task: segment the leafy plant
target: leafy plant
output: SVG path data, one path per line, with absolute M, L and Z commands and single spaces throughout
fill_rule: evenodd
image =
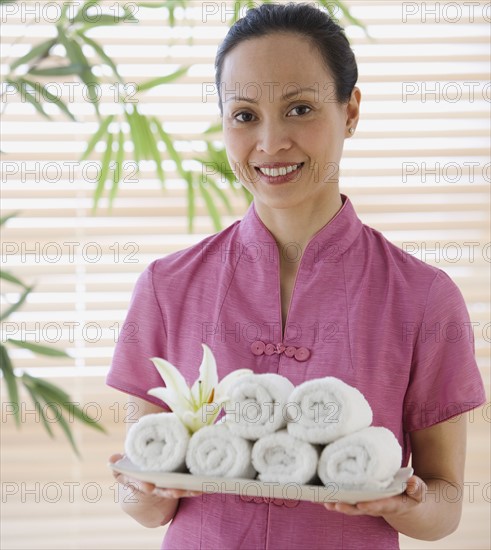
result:
M 93 418 L 88 415 L 77 405 L 71 400 L 69 395 L 62 389 L 46 380 L 24 373 L 17 375 L 9 355 L 7 344 L 26 349 L 36 354 L 57 358 L 64 357 L 69 357 L 66 352 L 55 348 L 6 337 L 5 343 L 0 343 L 0 367 L 6 386 L 9 400 L 17 427 L 21 427 L 21 407 L 19 397 L 19 384 L 22 384 L 34 403 L 35 408 L 46 430 L 50 436 L 55 437 L 50 424 L 58 422 L 75 453 L 80 457 L 67 417 L 72 417 L 97 430 L 105 432 L 104 428 Z M 0 321 L 3 322 L 23 305 L 33 289 L 11 273 L 3 270 L 0 273 L 0 279 L 19 287 L 19 298 L 0 315 Z M 0 219 L 0 227 L 1 227 L 16 214 L 11 214 Z M 53 417 L 47 415 L 47 409 L 53 413 Z
M 226 191 L 228 187 L 237 192 L 237 183 L 229 164 L 222 144 L 212 138 L 222 126 L 213 124 L 204 135 L 206 142 L 206 154 L 194 157 L 196 168 L 186 168 L 184 159 L 174 146 L 175 137 L 168 134 L 157 117 L 145 115 L 138 107 L 139 94 L 176 80 L 187 72 L 188 67 L 182 67 L 173 73 L 140 84 L 136 92 L 122 77 L 116 64 L 106 52 L 103 46 L 88 35 L 91 29 L 98 26 L 117 25 L 127 22 L 138 24 L 130 8 L 130 4 L 121 6 L 122 13 L 118 16 L 103 11 L 111 8 L 97 0 L 85 0 L 81 6 L 70 0 L 64 3 L 60 18 L 55 25 L 55 37 L 34 46 L 25 55 L 11 63 L 5 81 L 43 116 L 50 119 L 45 107 L 47 103 L 55 104 L 65 116 L 75 121 L 76 117 L 67 104 L 50 92 L 42 81 L 44 77 L 62 78 L 70 75 L 85 84 L 99 122 L 99 128 L 90 139 L 80 160 L 87 160 L 101 142 L 104 148 L 99 175 L 94 192 L 93 213 L 97 208 L 100 200 L 108 186 L 108 201 L 110 209 L 119 189 L 127 150 L 130 151 L 138 171 L 142 160 L 154 163 L 156 174 L 161 184 L 165 186 L 165 173 L 162 167 L 163 156 L 174 162 L 177 172 L 187 185 L 188 217 L 188 230 L 192 232 L 195 213 L 196 192 L 201 194 L 217 231 L 222 228 L 217 202 L 222 203 L 228 213 L 233 213 Z M 95 67 L 107 69 L 120 85 L 122 93 L 118 95 L 119 112 L 104 117 L 100 115 L 97 89 L 102 84 Z M 167 9 L 169 25 L 176 26 L 176 9 L 186 9 L 193 0 L 166 0 L 161 2 L 139 2 L 138 7 Z M 367 31 L 363 24 L 351 14 L 347 6 L 341 0 L 320 0 L 320 4 L 335 18 L 340 11 L 342 19 Z M 257 5 L 255 0 L 235 0 L 229 24 L 233 24 L 247 8 Z M 93 60 L 87 58 L 83 50 L 89 46 L 93 53 Z M 64 47 L 65 55 L 60 57 L 54 53 L 59 46 Z M 240 186 L 247 202 L 251 202 L 252 196 Z M 97 8 L 97 18 L 90 14 Z

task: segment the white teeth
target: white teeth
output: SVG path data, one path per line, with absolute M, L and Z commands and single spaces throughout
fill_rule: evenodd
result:
M 300 165 L 295 164 L 287 167 L 271 168 L 259 168 L 260 171 L 265 175 L 271 177 L 283 176 L 296 170 Z

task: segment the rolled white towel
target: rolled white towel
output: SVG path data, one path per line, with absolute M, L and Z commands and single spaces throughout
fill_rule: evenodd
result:
M 327 377 L 319 379 L 312 379 L 301 384 L 294 389 L 289 398 L 287 430 L 292 436 L 311 443 L 325 445 L 343 436 L 369 426 L 372 421 L 372 411 L 370 405 L 359 390 L 334 377 Z
M 306 442 L 299 440 L 288 434 L 287 430 L 282 430 L 262 437 L 254 443 L 252 451 L 252 464 L 258 473 L 258 477 L 261 481 L 285 483 L 290 482 L 304 484 L 311 482 L 316 476 L 318 460 L 318 451 L 314 446 Z
M 228 394 L 230 399 L 225 408 L 227 423 L 232 425 L 235 432 L 242 437 L 254 441 L 267 434 L 281 429 L 286 426 L 286 412 L 285 407 L 289 396 L 295 387 L 286 377 L 273 373 L 245 375 L 236 380 L 230 388 Z
M 251 442 L 235 434 L 234 430 L 230 429 L 225 421 L 214 425 L 202 427 L 192 435 L 188 447 L 186 457 L 186 463 L 190 472 L 195 475 L 206 475 L 220 477 L 238 477 L 250 479 L 254 478 L 256 474 L 251 462 L 251 454 L 252 446 Z
M 318 475 L 324 485 L 334 482 L 344 487 L 367 489 L 382 489 L 390 485 L 395 474 L 401 466 L 402 450 L 398 441 L 391 431 L 383 427 L 368 427 L 357 432 L 346 436 L 325 447 L 320 456 L 318 467 Z
M 172 413 L 156 413 L 143 416 L 134 424 L 130 427 L 125 440 L 125 451 L 130 460 L 136 465 L 145 470 L 169 472 L 185 470 L 185 457 L 190 435 L 183 423 Z

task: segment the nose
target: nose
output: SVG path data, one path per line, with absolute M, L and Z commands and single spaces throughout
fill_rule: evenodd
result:
M 264 120 L 258 129 L 258 135 L 256 148 L 258 152 L 263 152 L 268 155 L 273 156 L 282 150 L 288 150 L 292 145 L 292 139 L 287 127 L 287 124 L 273 120 Z

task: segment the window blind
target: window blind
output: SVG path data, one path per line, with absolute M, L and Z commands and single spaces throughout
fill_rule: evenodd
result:
M 479 366 L 489 383 L 490 301 L 490 108 L 491 94 L 489 70 L 490 3 L 346 1 L 353 15 L 365 24 L 369 34 L 350 24 L 345 27 L 358 61 L 362 94 L 361 119 L 354 137 L 346 141 L 341 168 L 341 191 L 349 196 L 363 222 L 383 232 L 387 238 L 406 251 L 446 271 L 459 286 L 468 305 Z M 69 121 L 53 104 L 46 107 L 53 120 L 49 122 L 3 83 L 2 108 L 2 215 L 19 212 L 4 228 L 2 242 L 2 268 L 36 287 L 24 305 L 2 325 L 2 342 L 8 337 L 66 349 L 72 358 L 54 359 L 11 347 L 11 357 L 17 368 L 41 375 L 104 375 L 120 333 L 135 279 L 152 260 L 197 242 L 214 231 L 203 200 L 197 197 L 195 233 L 187 234 L 187 190 L 172 161 L 162 152 L 166 182 L 163 190 L 150 160 L 142 162 L 140 174 L 135 174 L 129 150 L 119 194 L 110 210 L 106 192 L 95 215 L 91 213 L 92 197 L 103 149 L 98 147 L 87 161 L 79 163 L 85 144 L 97 128 L 97 119 L 81 85 L 68 76 L 65 80 L 46 78 L 52 92 L 68 102 L 79 122 Z M 186 10 L 175 8 L 176 27 L 169 27 L 168 10 L 144 8 L 130 2 L 136 22 L 92 29 L 87 35 L 102 43 L 128 82 L 136 84 L 172 72 L 183 65 L 191 67 L 184 77 L 138 96 L 139 110 L 159 117 L 189 167 L 204 148 L 203 131 L 220 120 L 216 96 L 213 92 L 213 62 L 217 46 L 226 33 L 233 2 L 191 2 Z M 9 61 L 26 53 L 31 45 L 54 35 L 54 22 L 61 2 L 26 2 L 2 6 L 1 75 L 6 76 Z M 116 113 L 119 90 L 111 79 L 101 74 L 101 115 Z M 243 215 L 247 206 L 240 195 L 230 192 L 233 216 L 218 204 L 224 228 Z M 18 298 L 18 288 L 3 281 L 2 309 Z M 108 13 L 129 2 L 112 2 L 103 7 Z

